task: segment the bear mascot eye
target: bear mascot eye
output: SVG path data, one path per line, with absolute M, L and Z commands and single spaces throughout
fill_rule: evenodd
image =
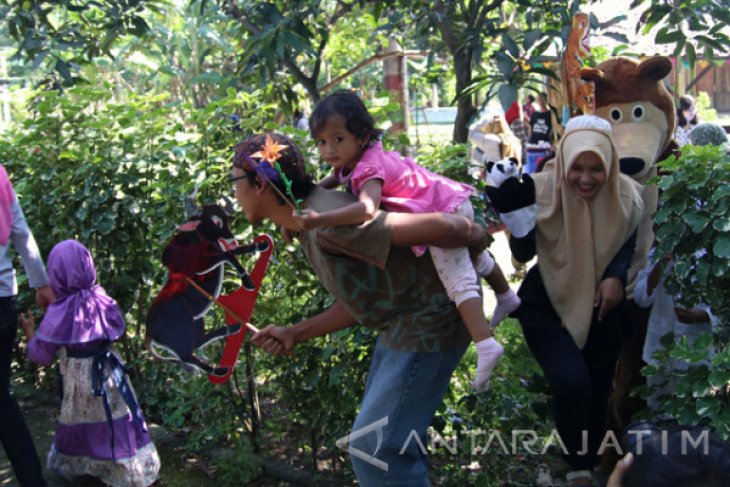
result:
M 640 105 L 635 105 L 632 110 L 633 119 L 636 121 L 640 121 L 644 118 L 645 112 L 643 105 L 638 104 Z
M 623 117 L 623 115 L 622 111 L 618 108 L 612 108 L 610 111 L 609 115 L 610 115 L 612 121 L 617 123 L 621 121 Z

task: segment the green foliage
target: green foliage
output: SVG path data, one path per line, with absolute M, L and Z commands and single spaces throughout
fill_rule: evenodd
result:
M 71 84 L 77 79 L 75 73 L 80 65 L 90 62 L 99 55 L 113 58 L 112 46 L 126 35 L 144 36 L 149 27 L 145 19 L 146 11 L 155 11 L 161 6 L 159 0 L 140 1 L 136 0 L 99 0 L 92 2 L 79 2 L 72 0 L 64 0 L 52 2 L 24 0 L 3 0 L 0 4 L 0 14 L 7 20 L 8 31 L 17 43 L 18 54 L 34 63 L 35 68 L 42 65 L 47 71 L 53 71 L 65 84 Z
M 698 119 L 703 122 L 709 122 L 717 120 L 718 116 L 717 111 L 713 107 L 712 100 L 709 94 L 704 91 L 698 92 L 696 103 Z
M 730 437 L 730 405 L 727 392 L 730 381 L 730 353 L 727 333 L 730 322 L 730 228 L 727 175 L 730 168 L 730 156 L 723 148 L 712 146 L 701 147 L 689 145 L 683 147 L 681 155 L 662 162 L 659 166 L 668 173 L 659 179 L 658 184 L 662 192 L 658 211 L 655 216 L 657 227 L 657 258 L 671 253 L 676 261 L 672 271 L 666 278 L 666 287 L 669 293 L 677 297 L 680 304 L 688 308 L 700 303 L 707 303 L 717 317 L 720 326 L 714 337 L 709 334 L 702 335 L 691 345 L 685 337 L 676 341 L 671 335 L 662 341 L 665 348 L 654 355 L 660 366 L 645 367 L 643 373 L 650 377 L 661 373 L 672 386 L 672 393 L 658 396 L 660 410 L 684 424 L 696 424 L 710 426 L 726 438 Z M 644 387 L 641 395 L 647 397 L 656 391 Z M 713 357 L 708 351 L 714 342 L 718 351 Z M 677 362 L 683 363 L 687 367 L 676 367 Z
M 700 51 L 703 58 L 712 62 L 716 53 L 726 52 L 730 46 L 730 38 L 725 29 L 730 21 L 730 13 L 725 2 L 681 0 L 670 2 L 647 2 L 647 0 L 633 0 L 631 8 L 645 8 L 636 27 L 636 32 L 640 30 L 646 34 L 656 29 L 655 40 L 656 44 L 669 44 L 675 47 L 672 56 L 676 57 L 681 56 L 693 67 Z
M 146 413 L 164 426 L 187 433 L 190 449 L 231 442 L 241 437 L 241 420 L 247 410 L 239 392 L 233 403 L 222 388 L 180 372 L 179 365 L 152 364 L 143 349 L 143 323 L 149 305 L 163 284 L 166 272 L 160 261 L 161 252 L 179 223 L 185 220 L 183 198 L 199 185 L 199 202 L 216 202 L 221 195 L 230 195 L 230 188 L 224 182 L 230 166 L 231 148 L 244 134 L 259 130 L 273 114 L 270 108 L 257 102 L 261 93 L 232 93 L 200 110 L 188 105 L 167 105 L 165 95 L 131 96 L 122 103 L 115 102 L 111 85 L 75 86 L 62 95 L 54 91 L 39 92 L 29 108 L 31 114 L 23 125 L 0 141 L 0 156 L 7 168 L 43 255 L 58 241 L 74 237 L 84 243 L 94 256 L 99 281 L 125 312 L 128 327 L 122 350 L 132 371 Z M 229 115 L 239 113 L 244 132 L 233 131 Z M 236 220 L 246 239 L 255 231 L 248 225 L 240 225 L 240 216 Z M 20 299 L 25 307 L 32 301 L 25 288 Z M 195 424 L 203 424 L 202 429 L 190 428 Z
M 137 87 L 145 92 L 152 91 L 169 92 L 171 101 L 191 102 L 197 107 L 203 107 L 213 99 L 224 97 L 227 87 L 239 87 L 243 81 L 239 76 L 237 40 L 232 22 L 215 3 L 202 0 L 191 0 L 185 3 L 174 3 L 166 5 L 162 11 L 151 13 L 147 16 L 151 28 L 143 38 L 133 37 L 120 44 L 112 60 L 100 60 L 101 69 L 95 67 L 94 72 L 83 74 L 92 81 L 100 70 L 102 75 L 115 80 L 121 79 L 131 86 Z
M 670 334 L 662 340 L 664 348 L 653 355 L 659 365 L 643 367 L 642 374 L 648 377 L 660 376 L 666 381 L 657 387 L 662 387 L 668 383 L 671 393 L 659 393 L 657 399 L 658 407 L 666 417 L 673 418 L 682 425 L 699 425 L 709 427 L 726 439 L 730 438 L 730 376 L 730 351 L 726 345 L 727 340 L 714 338 L 720 345 L 716 354 L 709 354 L 708 351 L 713 343 L 713 335 L 704 332 L 693 344 L 684 337 L 678 341 Z M 656 393 L 656 389 L 644 386 L 637 392 L 646 398 Z M 677 367 L 678 362 L 684 365 Z
M 679 158 L 673 157 L 659 165 L 669 173 L 657 182 L 661 191 L 660 205 L 655 217 L 657 227 L 657 257 L 672 253 L 678 258 L 672 274 L 668 279 L 667 286 L 671 295 L 682 295 L 681 303 L 691 306 L 699 302 L 708 303 L 723 325 L 730 324 L 730 225 L 729 199 L 730 189 L 727 183 L 727 175 L 730 170 L 730 155 L 721 148 L 713 146 L 685 146 Z M 702 249 L 707 250 L 703 255 L 696 254 Z
M 518 439 L 513 455 L 512 432 L 520 430 L 534 430 L 540 440 L 533 446 L 534 450 L 542 451 L 545 441 L 550 435 L 550 392 L 539 366 L 530 353 L 523 339 L 521 330 L 516 320 L 507 319 L 496 329 L 496 337 L 504 345 L 506 352 L 500 361 L 487 392 L 475 395 L 470 385 L 476 369 L 476 355 L 473 349 L 469 349 L 456 370 L 452 384 L 443 406 L 434 421 L 433 428 L 444 438 L 457 445 L 456 454 L 440 447 L 432 454 L 444 463 L 438 472 L 440 485 L 531 485 L 535 477 L 535 461 L 524 458 L 530 454 L 522 448 L 522 444 Z M 491 436 L 496 431 L 507 446 L 506 453 Z M 463 468 L 466 464 L 473 468 L 477 464 L 480 471 L 474 472 Z
M 484 182 L 481 178 L 483 168 L 471 166 L 469 155 L 470 146 L 466 144 L 434 144 L 420 148 L 417 160 L 419 164 L 437 173 L 452 179 L 475 187 L 476 191 L 472 196 L 471 200 L 475 213 L 475 218 L 479 221 L 493 220 L 498 221 L 496 216 L 490 213 L 494 210 L 489 210 L 484 197 Z M 490 243 L 492 238 L 490 235 Z
M 202 199 L 218 200 L 230 158 L 230 148 L 238 135 L 232 131 L 228 115 L 240 110 L 249 126 L 255 126 L 267 114 L 253 105 L 253 98 L 232 95 L 201 110 L 189 112 L 190 118 L 187 124 L 166 105 L 164 95 L 132 96 L 123 103 L 113 103 L 111 85 L 97 87 L 79 86 L 70 89 L 64 97 L 53 91 L 39 93 L 30 108 L 34 116 L 26 120 L 20 130 L 0 142 L 0 153 L 14 180 L 15 186 L 44 254 L 58 241 L 69 238 L 79 239 L 89 248 L 97 263 L 100 280 L 125 309 L 134 311 L 131 321 L 138 336 L 147 304 L 163 279 L 164 271 L 157 258 L 178 223 L 184 220 L 182 200 L 192 189 L 194 182 L 200 182 Z

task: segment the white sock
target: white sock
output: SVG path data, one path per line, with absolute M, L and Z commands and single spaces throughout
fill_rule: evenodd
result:
M 521 305 L 521 300 L 513 290 L 511 289 L 501 294 L 496 294 L 497 303 L 489 324 L 492 329 L 496 328 L 503 319 L 510 313 L 517 309 Z
M 502 346 L 492 337 L 490 337 L 475 344 L 477 352 L 477 376 L 472 385 L 477 392 L 484 392 L 489 388 L 490 380 L 492 373 L 504 350 Z
M 479 277 L 486 279 L 491 274 L 494 269 L 495 265 L 495 261 L 493 257 L 486 251 L 484 251 L 475 259 L 473 264 L 476 272 Z

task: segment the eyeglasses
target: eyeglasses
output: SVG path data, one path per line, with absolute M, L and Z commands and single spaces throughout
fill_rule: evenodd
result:
M 236 191 L 237 185 L 237 181 L 245 178 L 248 176 L 245 174 L 238 176 L 229 176 L 228 178 L 228 182 L 233 185 L 232 186 L 233 193 L 237 192 Z

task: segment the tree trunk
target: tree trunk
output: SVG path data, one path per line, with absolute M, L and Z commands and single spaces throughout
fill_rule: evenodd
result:
M 311 98 L 314 105 L 321 99 L 321 94 L 317 86 L 316 79 L 306 78 L 305 77 L 306 81 L 301 79 L 299 81 L 304 87 Z
M 462 143 L 467 142 L 468 136 L 468 125 L 472 117 L 477 111 L 475 107 L 471 96 L 466 96 L 458 99 L 457 106 L 457 112 L 454 126 L 453 137 L 453 142 L 458 143 Z M 471 83 L 472 75 L 472 69 L 471 65 L 472 55 L 472 51 L 469 47 L 465 49 L 460 49 L 453 53 L 456 79 L 456 92 L 459 93 Z

